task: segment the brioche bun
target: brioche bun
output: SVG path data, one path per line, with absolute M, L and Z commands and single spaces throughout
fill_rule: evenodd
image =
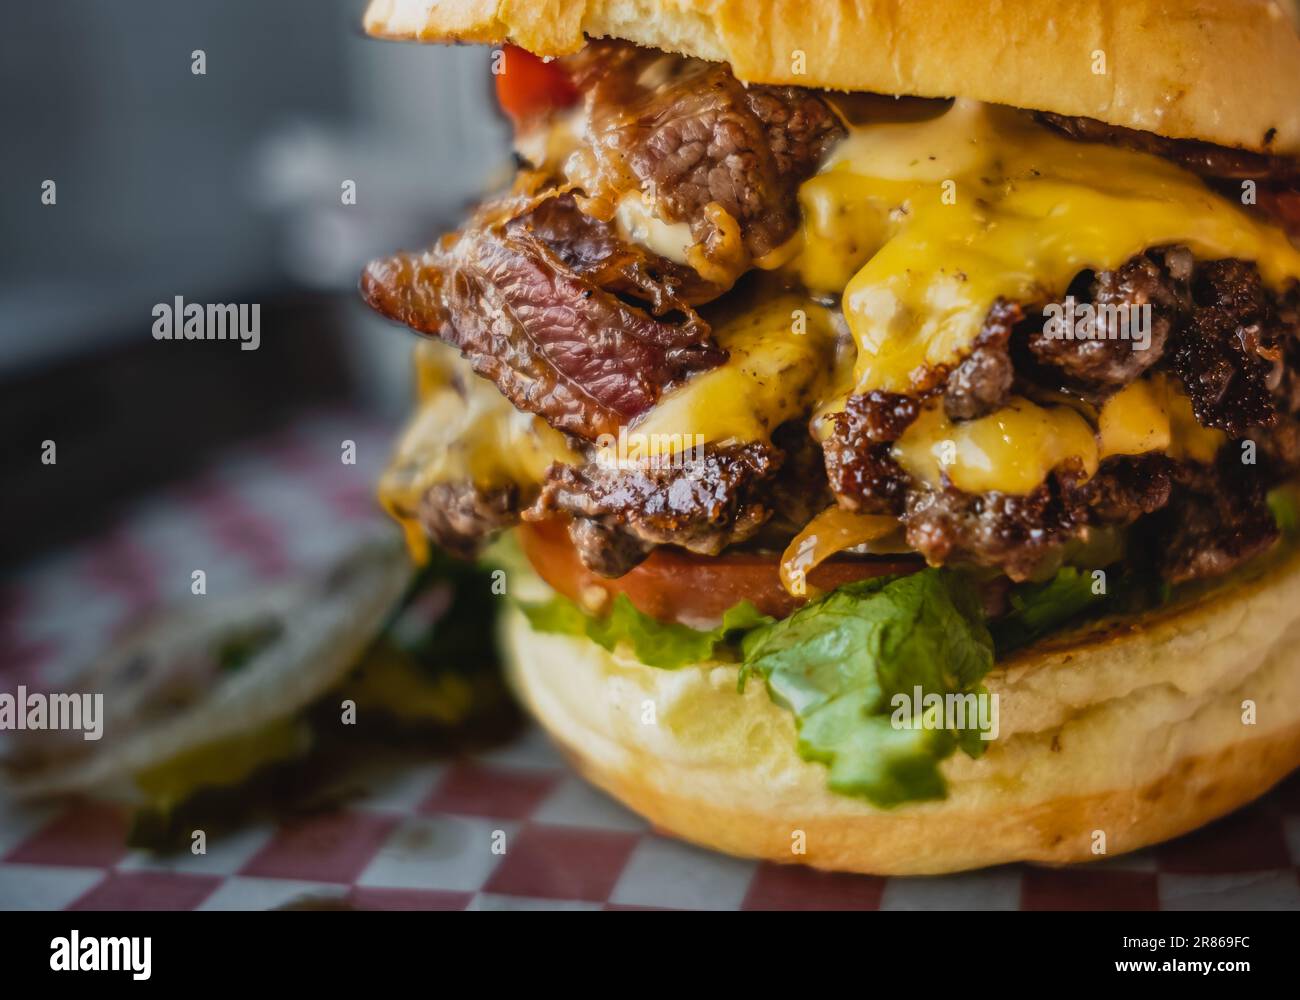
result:
M 1300 763 L 1300 558 L 1290 556 L 1254 578 L 1181 607 L 1064 636 L 1005 660 L 986 679 L 988 690 L 999 695 L 1000 734 L 977 761 L 958 753 L 942 764 L 950 791 L 947 799 L 884 809 L 828 791 L 826 768 L 798 757 L 793 716 L 770 700 L 759 678 L 738 694 L 736 665 L 708 663 L 673 671 L 651 668 L 581 638 L 536 633 L 516 610 L 503 626 L 513 684 L 532 712 L 589 779 L 669 833 L 732 854 L 830 869 L 886 875 L 942 873 L 1014 861 L 1065 863 L 1095 860 L 1096 830 L 1105 833 L 1105 857 L 1127 852 L 1187 832 L 1261 795 Z M 1254 724 L 1245 723 L 1246 701 L 1254 704 Z M 645 724 L 647 704 L 654 705 L 654 722 Z M 794 854 L 800 830 L 806 854 Z
M 891 0 L 375 0 L 363 18 L 366 31 L 379 37 L 437 42 L 513 43 L 544 57 L 573 53 L 590 37 L 616 37 L 650 47 L 728 63 L 741 81 L 930 97 L 965 97 L 1028 109 L 1095 118 L 1114 125 L 1283 155 L 1300 154 L 1300 36 L 1282 0 L 938 0 L 904 3 Z

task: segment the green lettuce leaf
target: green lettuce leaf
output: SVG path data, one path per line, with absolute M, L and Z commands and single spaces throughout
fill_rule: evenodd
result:
M 613 650 L 621 643 L 626 643 L 641 662 L 654 667 L 674 669 L 716 658 L 726 652 L 725 647 L 742 634 L 771 621 L 747 601 L 735 605 L 725 613 L 719 626 L 710 630 L 699 630 L 677 623 L 664 623 L 639 611 L 624 594 L 618 594 L 613 602 L 608 617 L 598 618 L 589 616 L 574 603 L 562 597 L 535 604 L 520 603 L 521 608 L 534 629 L 543 632 L 586 636 L 608 650 Z
M 1015 588 L 1009 594 L 1010 610 L 1006 615 L 992 622 L 990 627 L 999 656 L 1029 644 L 1101 605 L 1105 600 L 1105 594 L 1093 592 L 1097 589 L 1091 572 L 1073 567 L 1064 567 L 1050 580 L 1042 583 L 1025 584 Z
M 779 622 L 752 631 L 744 641 L 744 673 L 763 677 L 774 700 L 793 711 L 799 728 L 799 754 L 828 765 L 830 789 L 888 807 L 907 801 L 942 798 L 947 790 L 937 765 L 959 746 L 974 756 L 984 749 L 977 730 L 951 731 L 930 712 L 909 720 L 899 717 L 897 696 L 911 701 L 919 687 L 921 695 L 984 694 L 979 682 L 994 664 L 993 642 L 983 620 L 976 586 L 961 573 L 929 569 L 903 577 L 875 579 L 846 585 Z
M 941 705 L 924 706 L 919 717 L 901 711 L 902 698 L 911 709 L 916 698 L 966 696 L 968 710 L 987 694 L 981 682 L 999 656 L 1028 644 L 1061 627 L 1121 603 L 1121 594 L 1143 589 L 1116 574 L 1110 594 L 1094 592 L 1094 579 L 1090 571 L 1067 566 L 1049 581 L 1015 587 L 1009 595 L 1010 614 L 986 626 L 976 582 L 964 573 L 932 568 L 904 576 L 874 578 L 845 585 L 776 622 L 745 602 L 730 609 L 716 629 L 700 630 L 659 621 L 638 611 L 624 595 L 617 596 L 607 617 L 595 619 L 564 597 L 521 607 L 537 631 L 586 636 L 610 651 L 623 643 L 646 665 L 672 669 L 712 659 L 740 659 L 740 688 L 754 675 L 762 678 L 772 699 L 793 713 L 799 729 L 798 751 L 804 758 L 826 764 L 830 789 L 886 807 L 910 801 L 944 798 L 947 790 L 938 765 L 958 749 L 975 758 L 988 746 L 976 719 L 949 726 L 936 714 Z
M 1300 537 L 1300 489 L 1289 484 L 1272 490 L 1268 495 L 1267 501 L 1279 530 L 1285 539 L 1293 541 Z

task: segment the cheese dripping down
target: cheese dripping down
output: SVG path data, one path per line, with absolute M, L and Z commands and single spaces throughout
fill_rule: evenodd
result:
M 1015 110 L 962 100 L 924 103 L 925 112 L 855 125 L 815 176 L 800 186 L 801 232 L 762 264 L 798 277 L 812 295 L 840 295 L 851 343 L 849 357 L 837 349 L 835 316 L 803 295 L 772 292 L 735 301 L 733 292 L 707 311 L 718 341 L 732 353 L 729 362 L 674 389 L 627 429 L 646 437 L 649 455 L 678 452 L 701 440 L 714 444 L 767 440 L 779 423 L 812 417 L 819 439 L 849 394 L 877 389 L 907 392 L 930 367 L 954 364 L 968 352 L 992 303 L 1000 296 L 1027 304 L 1059 300 L 1079 271 L 1113 269 L 1152 246 L 1183 244 L 1201 259 L 1235 257 L 1256 263 L 1267 285 L 1277 290 L 1300 275 L 1300 254 L 1279 229 L 1258 221 L 1190 173 L 1158 157 L 1105 145 L 1070 141 Z M 1157 376 L 1130 385 L 1097 411 L 1019 398 L 981 420 L 949 424 L 936 406 L 928 407 L 893 449 L 909 474 L 934 485 L 946 477 L 963 489 L 1027 493 L 1063 462 L 1075 462 L 1086 477 L 1108 456 L 1159 452 L 1201 462 L 1211 461 L 1225 436 L 1199 426 L 1177 384 Z M 518 412 L 457 358 L 431 363 L 437 345 L 422 346 L 422 404 L 380 489 L 385 504 L 418 536 L 413 515 L 420 495 L 434 482 L 466 477 L 481 485 L 538 484 L 551 461 L 580 461 L 564 439 L 538 419 Z M 677 260 L 691 250 L 681 227 L 666 227 L 629 200 L 617 222 L 626 234 Z M 541 158 L 569 155 L 581 139 L 568 129 Z M 448 366 L 464 366 L 454 388 Z M 755 275 L 757 282 L 779 285 L 780 278 Z
M 1202 259 L 1233 257 L 1256 262 L 1266 283 L 1277 290 L 1300 275 L 1300 253 L 1279 229 L 1258 221 L 1189 172 L 1161 158 L 1116 147 L 1068 140 L 1016 110 L 960 99 L 941 115 L 923 121 L 856 126 L 833 152 L 819 174 L 802 185 L 803 249 L 794 266 L 811 291 L 842 293 L 845 316 L 858 349 L 853 391 L 908 392 L 929 368 L 955 363 L 969 351 L 991 306 L 1000 297 L 1024 304 L 1058 299 L 1080 271 L 1114 269 L 1150 247 L 1181 243 Z
M 1176 459 L 1189 459 L 1204 463 L 1211 461 L 1225 438 L 1222 432 L 1197 425 L 1188 399 L 1171 379 L 1161 375 L 1134 382 L 1107 400 L 1094 418 L 1096 428 L 1079 406 L 1042 404 L 1014 396 L 1008 406 L 982 418 L 956 422 L 947 419 L 940 400 L 931 401 L 895 444 L 891 453 L 908 474 L 934 488 L 942 488 L 945 480 L 967 493 L 999 492 L 1025 495 L 1040 486 L 1054 470 L 1070 462 L 1083 481 L 1095 474 L 1101 461 L 1112 456 L 1162 452 Z
M 412 555 L 420 562 L 427 560 L 428 542 L 417 518 L 421 499 L 432 486 L 441 483 L 470 483 L 485 491 L 512 485 L 528 490 L 540 483 L 552 462 L 575 464 L 579 459 L 562 434 L 534 415 L 516 410 L 492 383 L 478 376 L 454 349 L 437 341 L 425 340 L 414 351 L 417 380 L 417 410 L 406 427 L 379 485 L 379 502 L 403 526 Z

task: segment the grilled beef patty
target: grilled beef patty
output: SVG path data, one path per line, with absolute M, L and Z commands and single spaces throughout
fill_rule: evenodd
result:
M 803 425 L 786 425 L 771 443 L 709 447 L 703 460 L 655 469 L 557 465 L 536 488 L 477 489 L 472 483 L 439 484 L 424 497 L 420 517 L 436 542 L 462 553 L 520 518 L 569 517 L 571 538 L 585 565 L 608 576 L 622 575 L 658 544 L 676 544 L 707 555 L 754 540 L 765 524 L 789 536 L 826 504 L 900 517 L 909 543 L 933 563 L 973 561 L 1024 579 L 1093 527 L 1149 523 L 1169 580 L 1217 576 L 1272 543 L 1276 530 L 1264 502 L 1265 490 L 1300 469 L 1300 292 L 1274 295 L 1251 263 L 1237 260 L 1197 261 L 1185 247 L 1155 247 L 1112 271 L 1080 273 L 1068 295 L 1099 306 L 1152 307 L 1150 346 L 1137 352 L 1126 339 L 1069 340 L 1046 335 L 1043 302 L 995 302 L 969 353 L 950 369 L 933 371 L 913 396 L 878 392 L 851 397 L 819 447 Z M 362 278 L 362 294 L 379 312 L 453 345 L 516 406 L 548 421 L 594 459 L 593 442 L 648 411 L 667 390 L 727 360 L 712 336 L 706 306 L 798 229 L 797 191 L 845 129 L 819 93 L 792 87 L 742 86 L 727 66 L 653 52 L 618 42 L 595 42 L 563 62 L 580 94 L 583 144 L 560 174 L 525 171 L 513 195 L 485 204 L 463 230 L 426 253 L 398 255 L 372 264 Z M 954 422 L 986 416 L 1015 394 L 1062 393 L 1094 405 L 1153 371 L 1164 372 L 1181 384 L 1201 425 L 1222 430 L 1230 441 L 1211 467 L 1154 454 L 1106 459 L 1089 479 L 1067 462 L 1029 495 L 973 494 L 913 481 L 892 457 L 893 445 L 935 395 Z M 1261 182 L 1272 205 L 1300 198 L 1300 170 L 1289 160 L 1044 114 L 1039 120 L 1076 140 L 1121 145 L 1168 158 L 1221 187 L 1247 177 Z M 625 240 L 612 222 L 616 205 L 627 192 L 638 192 L 660 220 L 686 223 L 695 242 L 687 265 Z M 1242 465 L 1238 441 L 1254 440 L 1261 457 L 1255 465 Z

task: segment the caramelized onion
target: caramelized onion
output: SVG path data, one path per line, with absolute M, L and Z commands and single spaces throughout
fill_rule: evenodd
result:
M 780 576 L 782 584 L 792 596 L 803 597 L 808 596 L 807 576 L 814 568 L 833 555 L 845 549 L 875 541 L 897 531 L 900 523 L 891 516 L 855 514 L 832 506 L 814 518 L 791 542 L 782 555 L 780 563 Z

